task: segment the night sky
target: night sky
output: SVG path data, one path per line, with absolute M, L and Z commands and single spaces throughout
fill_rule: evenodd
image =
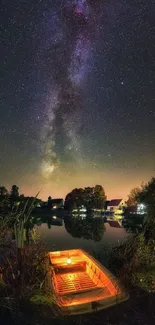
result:
M 130 189 L 146 181 L 155 174 L 155 4 L 154 0 L 109 0 L 101 1 L 85 0 L 4 0 L 2 6 L 0 48 L 1 63 L 0 74 L 0 185 L 5 185 L 9 190 L 12 184 L 18 184 L 21 193 L 28 195 L 34 195 L 41 189 L 40 197 L 45 198 L 49 195 L 56 197 L 64 197 L 72 188 L 102 184 L 109 198 L 126 197 Z

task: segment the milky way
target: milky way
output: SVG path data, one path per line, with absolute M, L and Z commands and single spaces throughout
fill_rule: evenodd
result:
M 0 173 L 1 185 L 11 188 L 12 184 L 18 184 L 20 192 L 29 195 L 35 195 L 41 188 L 44 193 L 40 195 L 45 199 L 50 195 L 54 197 L 63 197 L 75 187 L 93 186 L 97 184 L 102 184 L 109 198 L 126 196 L 132 187 L 136 187 L 153 176 L 155 168 L 155 95 L 155 59 L 154 55 L 155 49 L 155 0 L 142 0 L 138 2 L 130 0 L 55 0 L 27 0 L 12 0 L 2 2 L 1 33 L 0 100 Z
M 42 142 L 42 151 L 43 155 L 42 170 L 44 176 L 48 177 L 55 169 L 61 165 L 61 158 L 71 160 L 82 166 L 84 163 L 80 146 L 80 142 L 78 134 L 81 126 L 81 121 L 83 106 L 83 84 L 91 65 L 90 59 L 91 57 L 93 45 L 93 40 L 92 36 L 94 31 L 92 27 L 92 23 L 94 18 L 93 9 L 91 5 L 85 0 L 73 0 L 66 3 L 57 17 L 58 27 L 56 31 L 56 44 L 51 46 L 49 53 L 50 59 L 52 63 L 51 70 L 52 79 L 51 90 L 48 95 L 48 98 L 45 110 L 46 116 L 45 123 L 43 127 L 41 140 Z M 61 152 L 61 156 L 58 155 L 57 148 L 59 148 L 59 152 Z

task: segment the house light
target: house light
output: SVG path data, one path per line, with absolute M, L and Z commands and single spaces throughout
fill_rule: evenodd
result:
M 58 217 L 54 216 L 53 215 L 53 219 L 56 219 Z

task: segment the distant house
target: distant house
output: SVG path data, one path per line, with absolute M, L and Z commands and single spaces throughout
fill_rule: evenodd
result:
M 50 200 L 51 208 L 56 209 L 65 207 L 64 206 L 64 200 L 61 198 L 57 198 L 59 199 L 52 199 Z
M 122 214 L 124 209 L 126 206 L 126 202 L 122 199 L 114 199 L 110 201 L 108 201 L 107 206 L 107 212 L 110 212 L 116 214 Z

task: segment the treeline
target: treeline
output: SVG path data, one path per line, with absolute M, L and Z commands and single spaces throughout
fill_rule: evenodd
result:
M 32 201 L 35 201 L 35 205 L 42 202 L 43 201 L 37 198 L 37 197 L 35 198 L 31 196 L 29 197 L 23 195 L 25 194 L 20 194 L 19 191 L 19 187 L 16 185 L 12 185 L 11 189 L 9 190 L 4 186 L 0 186 L 0 208 L 1 212 L 3 209 L 6 213 L 6 211 L 18 206 L 19 205 L 24 206 L 28 200 L 30 205 Z
M 105 192 L 102 186 L 100 185 L 95 185 L 97 186 L 93 187 L 77 188 L 73 189 L 70 193 L 68 193 L 65 199 L 65 209 L 68 210 L 78 209 L 82 206 L 84 206 L 87 210 L 88 211 L 94 209 L 103 209 L 105 204 L 106 198 Z
M 155 177 L 153 177 L 152 179 L 145 184 L 143 184 L 139 187 L 132 189 L 128 197 L 128 205 L 129 209 L 139 204 L 143 204 L 145 208 L 146 216 L 145 214 L 144 220 L 145 236 L 146 240 L 152 239 L 155 240 Z

